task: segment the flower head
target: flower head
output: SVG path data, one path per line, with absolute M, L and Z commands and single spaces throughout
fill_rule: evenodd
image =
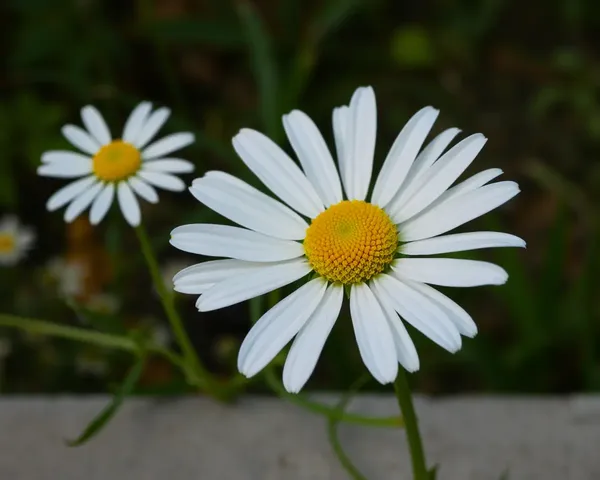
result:
M 17 264 L 20 260 L 24 258 L 27 253 L 32 247 L 35 240 L 35 233 L 31 228 L 21 225 L 17 217 L 12 215 L 3 217 L 0 221 L 0 266 L 11 266 Z
M 497 232 L 445 233 L 500 206 L 520 192 L 516 183 L 508 181 L 487 184 L 503 172 L 491 168 L 452 186 L 484 146 L 486 139 L 482 134 L 471 135 L 445 151 L 459 130 L 447 129 L 421 149 L 439 112 L 431 107 L 424 107 L 409 120 L 393 144 L 369 196 L 376 134 L 376 104 L 373 90 L 369 87 L 357 89 L 349 105 L 334 109 L 333 125 L 340 175 L 324 139 L 310 118 L 298 110 L 282 117 L 287 136 L 302 166 L 302 170 L 281 148 L 257 131 L 243 129 L 233 140 L 234 148 L 245 164 L 281 201 L 275 200 L 233 176 L 220 172 L 210 172 L 193 182 L 190 192 L 202 203 L 244 228 L 206 224 L 178 226 L 172 233 L 171 244 L 184 251 L 226 259 L 205 262 L 182 270 L 173 278 L 176 291 L 200 295 L 196 305 L 201 312 L 225 307 L 287 285 L 313 272 L 314 277 L 266 312 L 249 332 L 239 350 L 238 369 L 249 378 L 266 366 L 293 338 L 282 376 L 287 391 L 298 392 L 311 374 L 341 308 L 345 289 L 349 291 L 350 312 L 360 354 L 367 368 L 381 384 L 395 380 L 399 364 L 410 372 L 419 369 L 419 357 L 403 322 L 407 322 L 449 352 L 461 349 L 461 335 L 473 337 L 478 329 L 467 312 L 432 286 L 473 286 L 505 283 L 508 274 L 500 267 L 486 262 L 444 258 L 417 258 L 421 256 L 492 247 L 524 246 L 524 242 L 516 236 Z
M 80 113 L 86 130 L 71 124 L 63 127 L 62 132 L 66 139 L 83 153 L 64 151 L 47 151 L 42 156 L 42 164 L 38 169 L 39 175 L 62 178 L 80 178 L 55 192 L 47 202 L 48 211 L 53 211 L 68 204 L 63 218 L 69 223 L 91 205 L 90 222 L 95 225 L 102 220 L 108 211 L 116 194 L 123 215 L 130 225 L 137 226 L 141 220 L 140 208 L 136 195 L 152 203 L 159 202 L 155 187 L 176 191 L 183 191 L 186 184 L 174 174 L 191 172 L 195 168 L 189 161 L 165 156 L 194 142 L 194 136 L 190 133 L 175 133 L 148 145 L 169 117 L 170 109 L 160 108 L 152 112 L 152 105 L 148 102 L 142 102 L 132 112 L 126 123 L 120 139 L 113 139 L 104 119 L 94 106 L 85 106 Z

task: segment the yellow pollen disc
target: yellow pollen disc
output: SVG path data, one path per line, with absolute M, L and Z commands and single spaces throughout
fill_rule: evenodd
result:
M 14 250 L 15 246 L 15 239 L 13 235 L 7 234 L 1 234 L 0 232 L 0 254 L 6 254 L 10 253 Z
M 141 155 L 138 149 L 131 144 L 120 140 L 115 140 L 109 144 L 102 146 L 93 158 L 93 170 L 96 176 L 100 179 L 107 182 L 113 182 L 126 179 L 136 173 L 141 165 Z
M 396 226 L 381 208 L 363 201 L 347 200 L 331 206 L 314 219 L 307 230 L 304 245 L 306 255 L 313 269 L 327 280 L 344 284 L 352 284 L 366 281 L 383 271 L 393 261 L 398 245 L 398 235 Z

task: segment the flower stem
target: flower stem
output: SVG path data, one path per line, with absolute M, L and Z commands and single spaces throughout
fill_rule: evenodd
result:
M 206 387 L 209 393 L 217 398 L 224 399 L 224 393 L 216 384 L 211 375 L 201 362 L 186 332 L 181 319 L 174 305 L 174 298 L 166 288 L 162 277 L 156 257 L 152 248 L 146 230 L 141 223 L 135 230 L 145 259 L 155 287 L 159 295 L 164 310 L 187 365 Z
M 358 425 L 374 427 L 390 427 L 395 428 L 403 426 L 403 420 L 400 416 L 380 417 L 365 416 L 358 414 L 338 411 L 335 407 L 312 400 L 301 394 L 294 394 L 287 392 L 276 376 L 271 364 L 265 368 L 264 375 L 267 384 L 273 391 L 279 397 L 316 414 L 324 415 L 339 421 Z
M 0 313 L 0 327 L 15 328 L 33 335 L 44 335 L 67 339 L 80 342 L 92 344 L 97 346 L 138 353 L 140 346 L 133 338 L 89 330 L 81 328 L 64 325 L 60 325 L 41 320 Z M 149 344 L 144 347 L 150 352 L 155 353 L 164 357 L 172 363 L 180 368 L 184 366 L 184 359 L 177 354 L 169 350 L 153 344 Z
M 394 383 L 395 392 L 403 418 L 412 461 L 413 475 L 414 480 L 427 480 L 429 476 L 426 464 L 422 442 L 418 427 L 418 423 L 413 404 L 411 392 L 408 383 L 405 371 L 403 369 L 399 369 L 398 375 Z

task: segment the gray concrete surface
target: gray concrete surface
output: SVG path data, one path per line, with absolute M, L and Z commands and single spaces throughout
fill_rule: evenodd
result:
M 77 435 L 89 419 L 104 406 L 106 398 L 34 397 L 4 397 L 0 402 L 0 480 L 106 480 L 113 479 L 142 480 L 237 480 L 340 480 L 349 478 L 338 464 L 327 441 L 324 419 L 276 399 L 247 397 L 237 406 L 222 406 L 203 398 L 188 398 L 171 400 L 133 399 L 128 401 L 111 424 L 89 444 L 79 448 L 67 448 L 62 441 Z M 440 463 L 439 480 L 537 480 L 600 480 L 600 397 L 542 398 L 453 397 L 441 399 L 418 398 L 417 405 L 429 463 Z M 398 430 L 345 425 L 340 429 L 343 445 L 366 477 L 373 480 L 410 479 L 410 466 L 403 430 Z M 397 413 L 394 398 L 385 396 L 361 396 L 352 404 L 353 411 L 377 415 L 391 415 Z M 335 402 L 335 396 L 319 396 L 322 401 Z

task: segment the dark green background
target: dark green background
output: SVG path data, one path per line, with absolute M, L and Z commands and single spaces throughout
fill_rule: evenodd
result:
M 415 333 L 423 369 L 413 377 L 419 390 L 434 393 L 466 391 L 557 392 L 600 390 L 600 293 L 595 275 L 600 264 L 597 229 L 600 163 L 597 157 L 600 138 L 599 82 L 600 4 L 592 0 L 366 1 L 331 0 L 319 1 L 137 0 L 4 0 L 0 5 L 0 212 L 13 212 L 38 230 L 39 242 L 27 261 L 15 269 L 0 271 L 0 310 L 70 324 L 84 323 L 97 329 L 117 332 L 141 326 L 141 317 L 162 315 L 132 232 L 115 210 L 89 237 L 111 261 L 110 281 L 101 288 L 123 299 L 117 316 L 90 314 L 82 304 L 65 305 L 45 276 L 48 260 L 74 249 L 60 212 L 46 213 L 44 207 L 47 197 L 66 182 L 35 176 L 42 151 L 68 146 L 59 133 L 63 123 L 79 123 L 79 109 L 89 102 L 99 107 L 116 134 L 136 103 L 146 99 L 174 109 L 165 131 L 192 130 L 198 139 L 184 154 L 197 165 L 195 177 L 210 169 L 222 169 L 257 183 L 234 154 L 229 140 L 242 127 L 254 127 L 276 138 L 286 149 L 280 115 L 296 107 L 310 114 L 331 141 L 331 108 L 347 102 L 357 85 L 374 85 L 379 107 L 377 157 L 379 163 L 410 114 L 427 104 L 442 109 L 435 131 L 456 125 L 466 134 L 481 132 L 490 139 L 469 173 L 497 166 L 521 185 L 522 193 L 499 211 L 469 224 L 469 229 L 499 229 L 519 235 L 529 243 L 527 251 L 497 250 L 470 256 L 498 262 L 511 276 L 506 286 L 449 291 L 475 318 L 481 333 L 452 356 Z M 103 391 L 123 375 L 128 358 L 63 341 L 29 337 L 4 329 L 0 334 L 12 342 L 11 354 L 3 360 L 0 388 L 5 392 Z M 199 352 L 212 368 L 226 376 L 232 371 L 239 342 L 249 327 L 247 304 L 208 314 L 197 314 L 190 296 L 176 297 Z M 190 222 L 222 221 L 187 194 L 161 193 L 161 204 L 143 207 L 143 216 L 163 263 L 176 259 L 196 263 L 167 244 L 169 232 L 174 226 Z M 347 317 L 337 323 L 309 388 L 342 388 L 364 371 Z M 179 392 L 184 386 L 179 376 L 160 363 L 148 366 L 142 390 L 150 392 Z M 105 374 L 79 373 L 75 360 L 82 351 L 107 364 Z

